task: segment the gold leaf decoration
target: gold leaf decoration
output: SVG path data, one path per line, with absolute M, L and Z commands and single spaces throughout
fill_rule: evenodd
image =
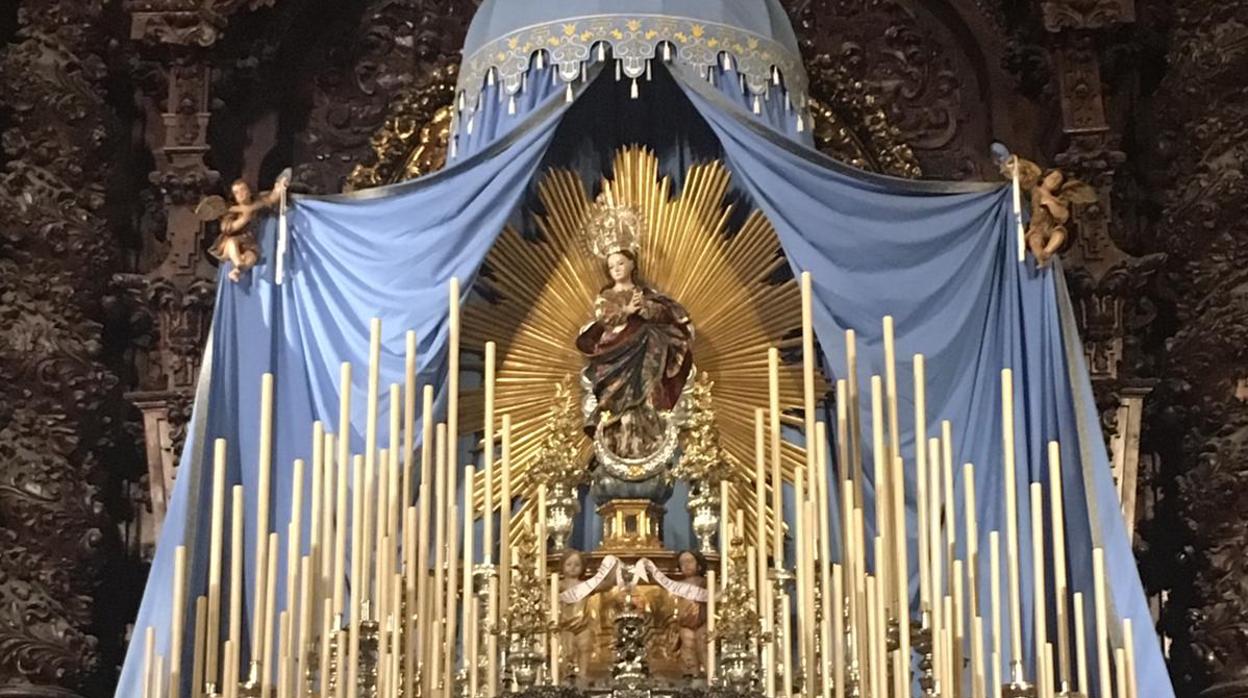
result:
M 729 227 L 733 207 L 725 203 L 731 175 L 720 160 L 689 166 L 680 196 L 671 197 L 671 179 L 660 176 L 658 156 L 642 147 L 624 147 L 616 154 L 610 179 L 604 178 L 599 186 L 618 202 L 636 207 L 646 217 L 638 267 L 645 283 L 684 305 L 697 331 L 693 352 L 696 369 L 712 375 L 716 425 L 732 482 L 731 507 L 744 509 L 747 520 L 754 521 L 755 409 L 768 407 L 768 348 L 800 349 L 800 289 L 793 279 L 775 283 L 776 272 L 787 263 L 772 225 L 761 212 L 752 211 L 736 231 Z M 537 485 L 532 471 L 541 453 L 553 385 L 582 371 L 585 361 L 573 344 L 580 329 L 593 319 L 593 301 L 608 279 L 601 261 L 587 254 L 584 233 L 594 199 L 575 172 L 556 169 L 546 174 L 537 192 L 545 214 L 535 217 L 540 235 L 533 240 L 508 227 L 490 252 L 477 287 L 485 299 L 467 305 L 463 317 L 464 347 L 475 350 L 489 340 L 497 343 L 496 415 L 511 414 L 513 427 L 510 469 L 514 494 L 531 505 Z M 780 403 L 784 425 L 801 428 L 803 398 L 800 362 L 782 363 L 779 377 Z M 782 451 L 782 476 L 790 481 L 807 456 L 801 447 L 785 442 Z M 481 396 L 465 395 L 461 424 L 469 430 L 480 430 Z M 483 481 L 478 475 L 477 498 L 483 498 Z M 815 390 L 821 395 L 826 383 L 819 377 Z

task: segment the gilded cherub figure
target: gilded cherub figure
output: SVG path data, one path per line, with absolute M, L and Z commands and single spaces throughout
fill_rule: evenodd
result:
M 585 688 L 589 685 L 588 677 L 594 641 L 593 622 L 595 618 L 588 604 L 593 593 L 573 601 L 561 600 L 560 619 L 560 654 L 567 662 L 578 687 Z M 562 593 L 581 585 L 587 560 L 580 550 L 568 549 L 563 556 L 560 583 Z
M 707 603 L 677 596 L 676 600 L 679 634 L 676 649 L 684 677 L 691 679 L 704 675 L 707 652 Z M 692 550 L 685 550 L 678 555 L 678 563 L 684 584 L 705 589 L 707 584 L 706 577 L 705 562 L 700 554 Z
M 1025 235 L 1026 243 L 1041 268 L 1045 267 L 1067 240 L 1068 236 L 1066 225 L 1070 218 L 1072 204 L 1089 204 L 1098 201 L 1097 191 L 1091 186 L 1077 179 L 1067 177 L 1061 170 L 1055 169 L 1045 172 L 1035 163 L 1015 156 L 1011 156 L 1002 163 L 1002 172 L 1008 179 L 1013 177 L 1017 166 L 1020 188 L 1030 196 L 1031 208 L 1030 221 Z
M 202 221 L 220 220 L 220 232 L 209 251 L 217 259 L 230 262 L 231 266 L 228 276 L 231 281 L 238 282 L 242 274 L 254 266 L 259 258 L 259 246 L 252 227 L 258 213 L 273 207 L 279 203 L 289 184 L 290 175 L 288 170 L 278 177 L 273 189 L 256 197 L 245 180 L 238 179 L 230 186 L 234 204 L 227 204 L 222 196 L 205 197 L 196 207 L 195 216 Z

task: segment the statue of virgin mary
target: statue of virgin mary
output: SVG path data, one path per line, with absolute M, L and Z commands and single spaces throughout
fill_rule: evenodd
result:
M 581 378 L 586 390 L 586 433 L 594 440 L 596 467 L 604 466 L 613 478 L 633 482 L 647 481 L 664 472 L 674 454 L 679 424 L 674 414 L 693 370 L 694 327 L 685 309 L 678 302 L 639 280 L 637 249 L 644 236 L 644 217 L 634 208 L 613 203 L 608 196 L 601 196 L 595 207 L 586 233 L 593 253 L 602 260 L 607 280 L 595 299 L 594 319 L 580 331 L 575 344 L 587 361 Z M 623 496 L 655 496 L 634 491 Z

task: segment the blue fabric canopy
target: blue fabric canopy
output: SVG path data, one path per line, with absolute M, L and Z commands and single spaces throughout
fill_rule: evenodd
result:
M 667 129 L 712 133 L 739 186 L 772 221 L 795 272 L 810 271 L 815 281 L 815 328 L 832 378 L 845 366 L 842 333 L 852 327 L 861 339 L 861 384 L 882 370 L 880 317 L 896 317 L 900 376 L 907 376 L 914 352 L 928 356 L 930 433 L 941 418 L 954 422 L 956 462 L 975 462 L 983 551 L 989 530 L 1002 529 L 999 371 L 1014 368 L 1018 438 L 1020 540 L 1029 541 L 1027 482 L 1046 480 L 1045 443 L 1061 440 L 1072 588 L 1091 598 L 1091 547 L 1106 548 L 1114 618 L 1134 619 L 1139 682 L 1154 696 L 1173 696 L 1123 526 L 1060 271 L 1017 262 L 1008 191 L 1004 186 L 908 182 L 848 170 L 766 124 L 785 125 L 775 111 L 754 116 L 743 101 L 684 68 L 675 67 L 681 104 L 652 104 L 650 109 L 697 110 L 698 118 L 668 120 Z M 402 382 L 403 332 L 413 328 L 420 339 L 420 382 L 442 387 L 447 345 L 447 283 L 458 276 L 467 288 L 501 229 L 552 154 L 575 155 L 558 145 L 596 122 L 566 115 L 590 104 L 569 106 L 561 88 L 536 94 L 513 118 L 498 119 L 442 173 L 404 184 L 340 196 L 296 199 L 284 284 L 273 284 L 273 226 L 262 230 L 263 261 L 237 285 L 222 279 L 189 436 L 136 628 L 155 627 L 158 653 L 167 653 L 174 547 L 185 544 L 190 552 L 192 597 L 202 591 L 206 578 L 212 441 L 226 438 L 230 465 L 226 481 L 247 487 L 246 579 L 252 580 L 259 384 L 265 371 L 276 376 L 273 506 L 274 529 L 283 530 L 292 499 L 291 461 L 310 457 L 312 421 L 337 422 L 339 363 L 367 366 L 369 318 L 383 319 L 381 386 Z M 131 642 L 117 697 L 141 695 L 143 642 Z M 1024 628 L 1031 626 L 1030 547 L 1022 545 Z M 906 426 L 903 453 L 912 464 L 912 429 Z M 902 414 L 912 402 L 910 386 L 902 380 Z M 365 395 L 364 375 L 355 371 L 353 391 Z M 353 425 L 364 424 L 363 407 L 357 399 Z M 362 452 L 362 436 L 353 432 L 352 453 Z M 585 147 L 606 148 L 606 141 L 589 137 Z M 980 574 L 981 593 L 987 595 L 988 574 Z M 251 616 L 250 580 L 245 614 Z M 379 423 L 387 422 L 384 400 Z

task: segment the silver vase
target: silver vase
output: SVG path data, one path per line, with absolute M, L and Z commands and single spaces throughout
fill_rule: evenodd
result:
M 533 647 L 531 642 L 521 642 L 518 647 L 513 648 L 509 653 L 508 662 L 512 678 L 518 690 L 522 692 L 536 685 L 542 669 L 545 663 L 545 657 Z
M 705 555 L 716 552 L 713 538 L 719 530 L 720 518 L 720 500 L 717 489 L 705 483 L 700 483 L 695 485 L 694 489 L 698 494 L 690 498 L 687 505 L 692 519 L 692 527 L 698 542 L 700 552 Z
M 725 642 L 719 657 L 718 676 L 723 686 L 731 690 L 745 692 L 753 690 L 756 686 L 758 665 L 758 657 L 751 651 L 748 643 L 742 642 Z
M 553 486 L 547 494 L 546 506 L 547 512 L 547 531 L 552 541 L 555 552 L 562 552 L 566 547 L 574 526 L 574 516 L 581 511 L 575 488 L 563 486 Z

